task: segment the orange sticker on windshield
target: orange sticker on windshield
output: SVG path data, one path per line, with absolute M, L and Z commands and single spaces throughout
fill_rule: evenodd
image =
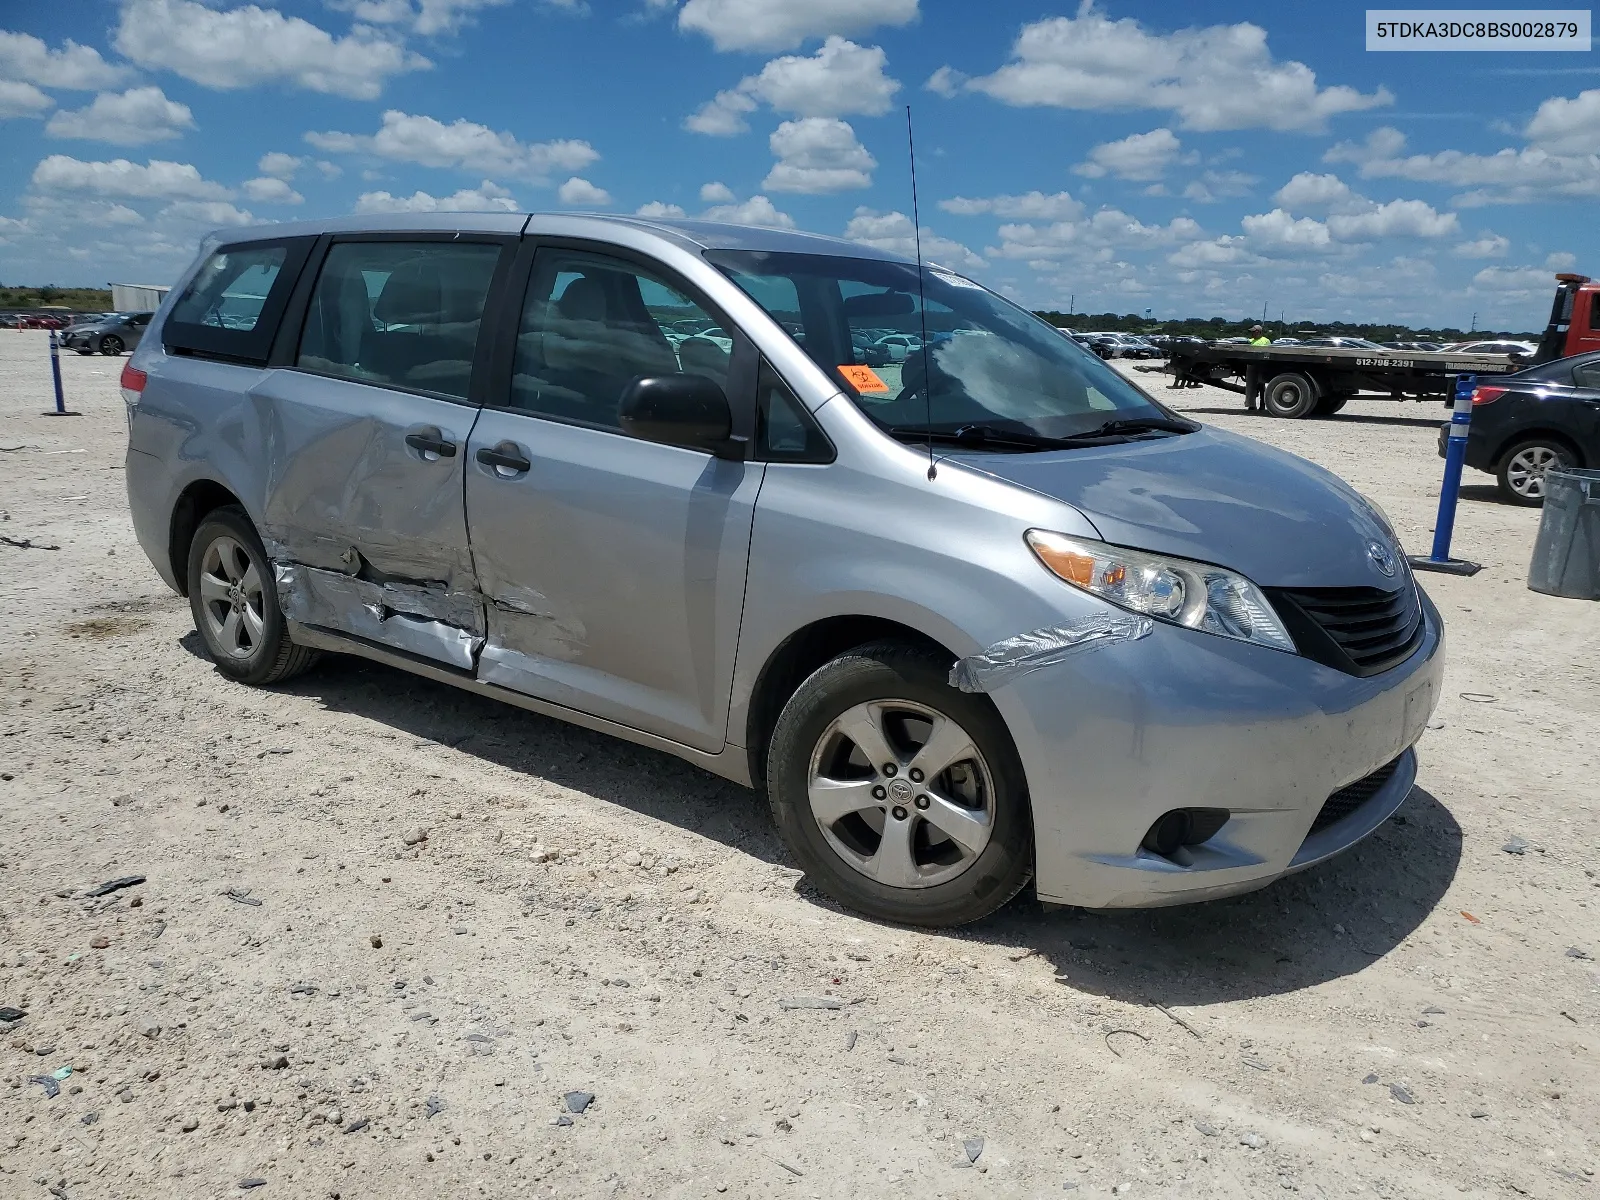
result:
M 841 364 L 838 369 L 845 379 L 859 392 L 865 393 L 876 392 L 887 392 L 891 390 L 888 384 L 869 366 L 858 364 Z

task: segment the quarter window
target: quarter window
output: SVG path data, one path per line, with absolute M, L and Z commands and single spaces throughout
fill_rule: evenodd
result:
M 1573 370 L 1573 375 L 1575 386 L 1600 390 L 1600 361 L 1591 361 L 1576 366 Z
M 650 272 L 620 260 L 578 252 L 546 251 L 537 257 L 520 324 L 509 403 L 512 408 L 547 417 L 617 430 L 620 396 L 636 378 L 682 372 L 707 376 L 727 391 L 733 340 L 717 319 L 682 290 Z
M 367 383 L 426 392 L 466 400 L 488 293 L 501 250 L 498 244 L 460 242 L 438 243 L 337 243 L 330 248 L 312 294 L 296 363 L 301 369 Z
M 228 359 L 251 364 L 264 364 L 292 287 L 308 254 L 312 238 L 270 240 L 221 247 L 208 257 L 175 302 L 163 329 L 163 342 L 169 350 Z
M 769 364 L 763 362 L 758 387 L 757 426 L 757 458 L 772 462 L 827 463 L 834 459 L 833 446 L 810 414 Z

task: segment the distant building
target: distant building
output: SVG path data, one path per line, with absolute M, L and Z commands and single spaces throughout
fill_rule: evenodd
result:
M 111 283 L 112 309 L 118 312 L 145 312 L 155 310 L 170 290 L 170 286 Z

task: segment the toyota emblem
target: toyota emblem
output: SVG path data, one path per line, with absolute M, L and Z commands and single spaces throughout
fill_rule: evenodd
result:
M 1386 546 L 1375 540 L 1369 542 L 1367 547 L 1368 555 L 1374 565 L 1384 576 L 1392 578 L 1396 573 L 1396 560 L 1392 551 Z

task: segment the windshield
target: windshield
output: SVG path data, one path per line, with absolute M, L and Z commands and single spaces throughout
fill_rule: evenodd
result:
M 1119 435 L 1142 419 L 1171 423 L 1175 417 L 1110 367 L 1049 324 L 965 278 L 936 266 L 925 266 L 920 279 L 913 264 L 824 255 L 713 250 L 705 255 L 789 331 L 812 359 L 842 385 L 868 417 L 890 432 L 977 432 L 1049 439 L 1091 434 L 1116 421 Z M 1186 422 L 1164 433 L 1186 432 Z

